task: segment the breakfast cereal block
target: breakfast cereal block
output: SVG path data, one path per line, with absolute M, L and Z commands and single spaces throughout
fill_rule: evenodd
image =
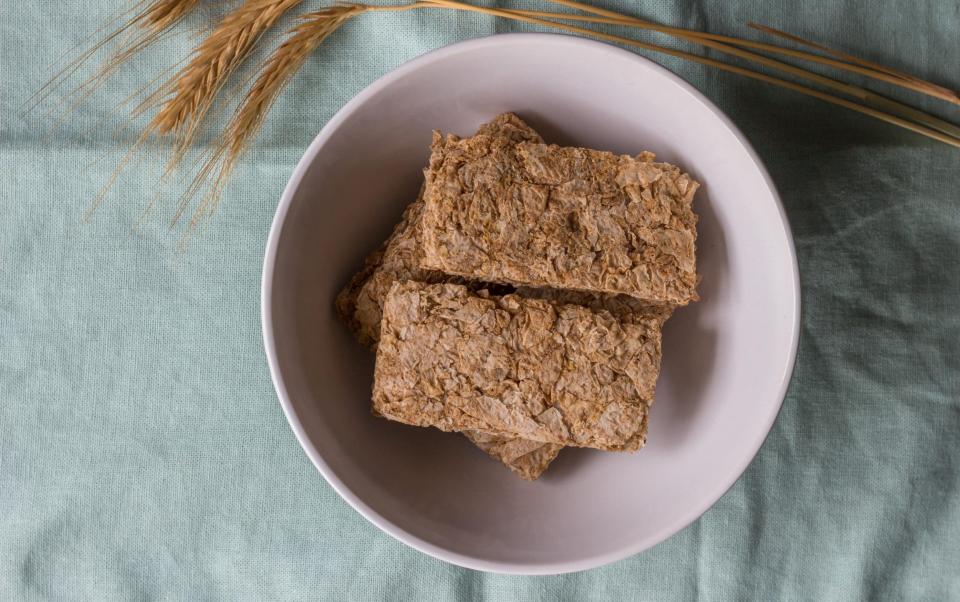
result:
M 361 343 L 374 349 L 379 339 L 380 321 L 384 300 L 392 284 L 398 280 L 414 280 L 429 282 L 463 281 L 437 271 L 420 268 L 419 217 L 423 208 L 422 195 L 409 205 L 388 240 L 367 258 L 362 268 L 351 280 L 335 300 L 338 313 Z M 526 440 L 495 433 L 465 431 L 464 435 L 487 454 L 501 462 L 520 477 L 529 480 L 535 480 L 544 472 L 562 449 L 560 445 Z M 478 129 L 477 135 L 495 135 L 513 142 L 524 141 L 541 141 L 540 136 L 514 114 L 504 113 Z
M 477 431 L 511 435 L 533 441 L 619 451 L 637 451 L 645 442 L 648 409 L 652 402 L 660 363 L 660 333 L 662 322 L 660 316 L 623 324 L 608 312 L 511 294 L 497 297 L 456 284 L 428 284 L 410 281 L 394 283 L 385 301 L 377 355 L 373 398 L 375 411 L 386 418 L 419 426 L 431 426 L 448 431 Z
M 636 157 L 528 141 L 505 145 L 483 134 L 464 139 L 435 133 L 426 181 L 421 222 L 423 246 L 421 267 L 480 281 L 631 296 L 647 304 L 681 306 L 697 299 L 695 261 L 696 217 L 690 205 L 699 184 L 675 166 L 654 161 L 650 152 Z
M 424 282 L 465 282 L 465 280 L 442 272 L 421 267 L 422 247 L 419 224 L 423 210 L 422 191 L 421 195 L 406 208 L 401 219 L 386 242 L 366 259 L 364 265 L 337 297 L 336 304 L 338 312 L 351 330 L 366 347 L 374 348 L 379 338 L 380 320 L 384 297 L 394 282 L 398 280 L 416 280 Z M 512 145 L 522 141 L 540 142 L 541 138 L 534 130 L 512 113 L 504 113 L 480 127 L 475 135 L 494 141 L 492 145 Z

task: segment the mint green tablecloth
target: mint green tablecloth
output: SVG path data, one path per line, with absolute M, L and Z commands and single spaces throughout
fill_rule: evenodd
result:
M 56 131 L 42 112 L 20 115 L 27 98 L 122 2 L 7 2 L 0 3 L 0 119 L 0 599 L 326 599 L 330 600 L 535 599 L 960 599 L 960 151 L 816 101 L 697 66 L 665 62 L 726 110 L 754 144 L 781 190 L 796 238 L 804 292 L 803 337 L 793 384 L 772 434 L 741 480 L 700 520 L 657 548 L 602 569 L 558 577 L 526 578 L 482 574 L 444 564 L 390 539 L 350 509 L 322 479 L 297 444 L 276 403 L 261 345 L 258 295 L 262 250 L 278 196 L 302 151 L 329 116 L 372 80 L 410 58 L 450 42 L 514 29 L 485 17 L 430 13 L 366 16 L 335 35 L 282 96 L 256 148 L 239 167 L 220 211 L 184 252 L 177 252 L 178 233 L 166 228 L 174 194 L 134 233 L 130 228 L 154 193 L 160 165 L 154 152 L 132 165 L 89 225 L 81 217 L 133 134 L 116 132 L 123 98 L 189 49 L 188 36 L 170 37 L 129 64 Z M 739 34 L 748 20 L 764 21 L 960 88 L 960 5 L 953 0 L 739 1 L 653 0 L 631 9 L 664 22 Z M 210 3 L 188 22 L 191 29 L 214 22 Z M 925 105 L 960 122 L 960 112 L 932 101 Z

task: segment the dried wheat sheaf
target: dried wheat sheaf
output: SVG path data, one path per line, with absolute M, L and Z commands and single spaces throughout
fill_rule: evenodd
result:
M 549 0 L 571 11 L 556 12 L 479 6 L 458 0 L 424 0 L 396 5 L 340 4 L 303 14 L 257 70 L 216 143 L 207 150 L 188 189 L 181 195 L 174 222 L 193 204 L 190 231 L 214 211 L 234 168 L 261 128 L 272 105 L 306 60 L 332 33 L 361 14 L 433 9 L 474 12 L 607 41 L 647 52 L 675 57 L 757 80 L 831 103 L 960 148 L 960 126 L 860 85 L 813 71 L 785 60 L 808 62 L 844 75 L 878 82 L 959 106 L 960 96 L 953 90 L 891 68 L 847 54 L 770 27 L 752 23 L 748 26 L 778 40 L 780 44 L 667 26 L 571 0 Z M 135 144 L 108 182 L 107 188 L 140 146 L 152 137 L 170 141 L 166 175 L 181 165 L 227 83 L 269 29 L 303 0 L 243 0 L 203 37 L 186 62 L 133 109 L 133 116 L 151 115 Z M 105 64 L 72 93 L 82 99 L 114 72 L 121 63 L 145 49 L 197 7 L 201 0 L 142 0 L 125 13 L 133 15 L 114 32 L 70 63 L 36 95 L 42 97 L 106 45 L 121 40 Z M 625 29 L 669 36 L 693 48 L 680 49 L 610 32 Z M 710 49 L 713 57 L 695 53 L 695 48 Z M 716 54 L 727 56 L 738 63 L 713 58 Z

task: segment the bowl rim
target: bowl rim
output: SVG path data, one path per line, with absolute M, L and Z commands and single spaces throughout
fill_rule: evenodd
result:
M 451 44 L 415 57 L 377 79 L 350 100 L 325 124 L 306 150 L 294 169 L 282 193 L 269 233 L 264 256 L 261 286 L 261 320 L 263 341 L 272 381 L 285 416 L 299 443 L 318 470 L 332 487 L 351 507 L 384 532 L 407 545 L 437 559 L 470 569 L 506 574 L 527 575 L 551 575 L 587 570 L 625 559 L 657 545 L 691 524 L 717 502 L 739 479 L 756 456 L 767 437 L 781 409 L 794 371 L 799 341 L 801 310 L 801 287 L 795 243 L 783 203 L 769 174 L 756 152 L 743 134 L 720 109 L 689 83 L 659 64 L 635 53 L 600 41 L 569 35 L 550 33 L 506 33 L 472 39 Z M 793 278 L 794 303 L 789 356 L 781 378 L 778 403 L 771 407 L 762 432 L 758 432 L 752 451 L 731 474 L 731 478 L 678 519 L 661 527 L 656 533 L 617 550 L 571 561 L 543 563 L 500 562 L 451 551 L 423 539 L 399 527 L 375 511 L 349 489 L 326 463 L 307 435 L 294 409 L 280 371 L 272 322 L 272 292 L 277 250 L 291 202 L 303 178 L 323 146 L 349 116 L 375 94 L 414 71 L 453 54 L 499 44 L 525 42 L 580 46 L 621 56 L 653 70 L 674 83 L 709 110 L 732 134 L 756 166 L 777 207 L 787 243 Z

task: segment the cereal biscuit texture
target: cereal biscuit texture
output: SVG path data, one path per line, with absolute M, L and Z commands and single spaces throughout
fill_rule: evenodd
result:
M 420 268 L 421 246 L 418 225 L 423 206 L 422 194 L 406 208 L 401 219 L 386 242 L 366 259 L 364 265 L 337 297 L 335 305 L 344 322 L 361 343 L 374 350 L 379 339 L 383 303 L 391 286 L 398 280 L 416 280 L 424 282 L 463 282 L 461 278 L 446 275 L 438 271 Z M 520 439 L 502 434 L 467 431 L 465 435 L 487 454 L 503 463 L 512 471 L 524 479 L 535 480 L 544 472 L 562 449 L 560 445 Z M 510 143 L 525 141 L 541 142 L 540 136 L 514 114 L 506 113 L 481 126 L 476 135 L 499 137 Z
M 384 297 L 394 282 L 398 280 L 416 280 L 426 282 L 464 282 L 464 279 L 445 274 L 441 271 L 421 268 L 422 244 L 419 225 L 423 210 L 422 191 L 421 195 L 406 208 L 401 219 L 386 242 L 366 259 L 364 265 L 337 297 L 336 306 L 340 316 L 363 345 L 374 349 L 379 338 L 380 320 Z M 541 138 L 534 130 L 512 113 L 505 113 L 480 127 L 475 136 L 484 139 L 486 144 L 493 148 L 513 145 L 520 142 L 542 142 Z
M 426 181 L 422 222 L 423 250 L 422 267 L 481 281 L 627 295 L 649 304 L 681 306 L 697 299 L 695 260 L 696 217 L 690 206 L 699 184 L 675 166 L 655 162 L 649 152 L 636 157 L 528 141 L 503 145 L 481 135 L 463 139 L 435 133 Z
M 385 301 L 375 373 L 374 409 L 386 418 L 420 426 L 432 426 L 449 431 L 473 430 L 513 435 L 535 441 L 618 451 L 637 451 L 645 442 L 648 407 L 652 402 L 660 361 L 660 317 L 654 317 L 631 324 L 621 323 L 608 312 L 511 294 L 496 298 L 458 284 L 428 284 L 410 281 L 394 284 Z

